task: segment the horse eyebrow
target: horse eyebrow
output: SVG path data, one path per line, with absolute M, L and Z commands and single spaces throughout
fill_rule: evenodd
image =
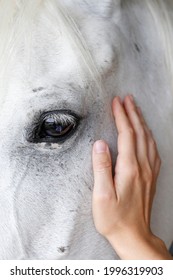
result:
M 40 87 L 32 89 L 33 92 L 36 92 L 45 90 L 45 88 L 43 87 Z

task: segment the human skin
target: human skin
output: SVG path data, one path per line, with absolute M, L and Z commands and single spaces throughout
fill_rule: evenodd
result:
M 123 103 L 119 97 L 115 97 L 112 104 L 112 108 L 118 135 L 118 154 L 115 169 L 115 176 L 112 175 L 112 163 L 109 148 L 105 141 L 99 140 L 94 143 L 92 155 L 93 164 L 94 180 L 93 200 L 92 202 L 94 223 L 97 231 L 105 237 L 110 243 L 121 259 L 128 260 L 133 259 L 140 260 L 144 259 L 161 260 L 168 260 L 172 259 L 163 241 L 154 235 L 150 228 L 150 222 L 151 210 L 161 163 L 156 143 L 142 115 L 141 111 L 135 104 L 133 97 L 130 95 L 125 97 Z

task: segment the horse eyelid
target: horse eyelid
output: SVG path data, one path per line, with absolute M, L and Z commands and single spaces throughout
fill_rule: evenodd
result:
M 44 114 L 40 114 L 40 116 L 38 118 L 32 125 L 29 129 L 27 135 L 27 140 L 30 142 L 38 142 L 35 140 L 42 139 L 39 137 L 39 133 L 43 123 L 46 119 L 47 118 L 49 118 L 54 117 L 52 118 L 56 120 L 54 121 L 60 122 L 62 125 L 67 124 L 67 125 L 71 123 L 73 126 L 73 128 L 77 127 L 81 119 L 81 117 L 70 111 L 67 111 L 63 110 L 61 111 L 53 111 L 47 112 Z

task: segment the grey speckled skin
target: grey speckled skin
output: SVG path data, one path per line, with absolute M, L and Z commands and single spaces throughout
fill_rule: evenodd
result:
M 106 240 L 97 233 L 94 227 L 91 209 L 91 205 L 93 182 L 91 159 L 91 151 L 94 141 L 101 138 L 106 140 L 110 146 L 113 156 L 114 164 L 116 159 L 116 131 L 111 111 L 111 103 L 114 95 L 119 95 L 123 97 L 129 92 L 133 93 L 137 103 L 141 107 L 147 121 L 157 141 L 163 164 L 159 180 L 152 216 L 152 230 L 158 235 L 170 246 L 173 236 L 173 174 L 172 170 L 173 162 L 173 151 L 172 147 L 173 139 L 172 119 L 173 113 L 173 95 L 164 62 L 164 53 L 153 23 L 152 16 L 141 1 L 132 1 L 131 5 L 120 6 L 120 1 L 102 1 L 98 4 L 88 1 L 71 1 L 65 0 L 64 4 L 70 7 L 71 14 L 76 21 L 92 55 L 95 64 L 101 75 L 104 88 L 101 92 L 89 74 L 80 58 L 65 35 L 57 35 L 60 28 L 46 18 L 46 12 L 38 18 L 33 35 L 33 43 L 30 55 L 30 73 L 25 62 L 27 61 L 22 50 L 17 54 L 13 69 L 9 78 L 9 85 L 5 100 L 0 112 L 0 186 L 1 190 L 0 203 L 0 259 L 113 259 L 118 257 Z M 32 133 L 34 122 L 39 118 L 40 114 L 54 110 L 70 110 L 80 116 L 81 120 L 79 125 L 74 134 L 63 143 L 57 144 L 31 143 L 27 141 L 28 133 Z

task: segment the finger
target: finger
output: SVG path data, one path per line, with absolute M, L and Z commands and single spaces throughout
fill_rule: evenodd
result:
M 147 136 L 148 150 L 148 157 L 151 169 L 152 169 L 153 175 L 152 190 L 151 188 L 149 203 L 149 212 L 148 210 L 149 215 L 148 216 L 150 222 L 150 215 L 152 207 L 154 197 L 156 190 L 156 186 L 157 180 L 160 170 L 161 162 L 160 157 L 158 153 L 157 146 L 152 134 L 151 130 L 149 129 L 145 120 L 139 107 L 137 107 L 137 111 L 143 125 Z
M 138 114 L 136 106 L 131 96 L 127 96 L 124 101 L 124 106 L 125 108 L 131 124 L 135 132 L 136 138 L 136 147 L 137 153 L 136 151 L 137 157 L 137 159 L 141 167 L 142 167 L 149 164 L 148 159 L 148 149 L 147 136 L 142 122 Z
M 147 136 L 148 150 L 148 157 L 151 169 L 154 170 L 155 168 L 156 162 L 159 157 L 157 146 L 152 134 L 151 130 L 148 127 L 145 120 L 139 107 L 137 109 L 138 114 L 140 118 L 144 128 Z
M 93 166 L 94 178 L 94 190 L 95 194 L 102 194 L 114 191 L 115 192 L 112 175 L 112 163 L 110 154 L 109 149 L 107 145 L 104 141 L 100 140 L 94 143 L 92 157 Z
M 159 156 L 158 156 L 156 160 L 154 171 L 155 182 L 156 182 L 160 171 L 161 165 L 161 160 Z
M 134 133 L 131 125 L 129 121 L 125 111 L 123 105 L 122 105 L 119 97 L 115 97 L 117 98 L 114 98 L 112 108 L 113 106 L 113 112 L 118 133 L 118 153 L 120 156 L 121 157 L 125 158 L 127 162 L 128 161 L 131 162 L 136 161 L 136 151 Z

